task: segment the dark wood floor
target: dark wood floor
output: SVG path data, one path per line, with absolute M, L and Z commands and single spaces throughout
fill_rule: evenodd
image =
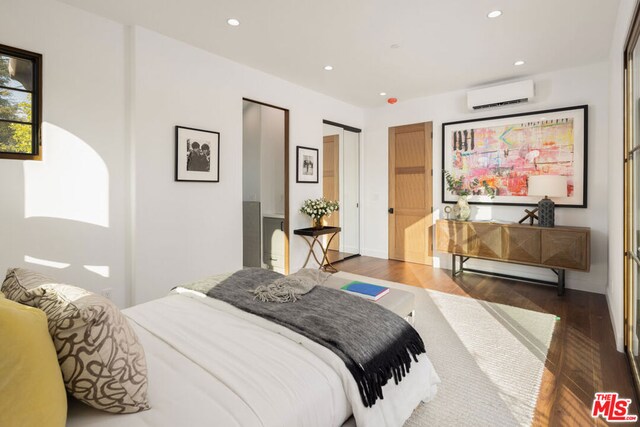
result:
M 437 269 L 422 265 L 367 257 L 357 257 L 334 264 L 338 270 L 450 293 L 557 315 L 561 318 L 556 327 L 547 359 L 534 421 L 534 426 L 575 426 L 606 425 L 605 421 L 591 419 L 592 401 L 596 392 L 618 392 L 621 396 L 632 399 L 634 403 L 630 413 L 638 414 L 629 368 L 624 354 L 617 352 L 607 304 L 604 295 L 571 290 L 567 290 L 565 296 L 557 297 L 556 288 L 467 273 L 452 279 L 449 270 Z

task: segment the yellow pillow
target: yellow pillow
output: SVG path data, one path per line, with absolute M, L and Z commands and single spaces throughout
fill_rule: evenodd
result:
M 4 298 L 0 297 L 0 425 L 28 427 L 34 426 L 64 426 L 66 422 L 67 406 L 67 398 L 60 368 L 54 346 L 47 327 L 47 317 L 41 310 L 23 305 Z

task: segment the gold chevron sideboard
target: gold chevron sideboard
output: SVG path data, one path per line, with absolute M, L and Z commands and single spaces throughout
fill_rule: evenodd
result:
M 558 226 L 554 227 L 543 227 L 519 224 L 507 224 L 479 221 L 437 220 L 436 225 L 436 250 L 452 254 L 452 271 L 455 276 L 465 271 L 480 273 L 547 284 L 558 285 L 558 295 L 564 294 L 565 270 L 590 271 L 590 229 L 585 227 Z M 504 274 L 492 273 L 464 267 L 464 263 L 470 258 L 483 259 L 548 268 L 554 271 L 558 277 L 557 283 L 544 280 L 525 278 Z

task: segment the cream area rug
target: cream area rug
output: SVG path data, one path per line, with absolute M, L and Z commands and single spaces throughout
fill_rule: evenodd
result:
M 425 342 L 428 355 L 441 379 L 437 394 L 432 402 L 420 404 L 404 427 L 441 426 L 528 426 L 532 423 L 546 358 L 557 317 L 552 315 L 419 288 L 343 272 L 338 272 L 337 276 L 400 289 L 416 295 L 416 311 L 415 326 Z

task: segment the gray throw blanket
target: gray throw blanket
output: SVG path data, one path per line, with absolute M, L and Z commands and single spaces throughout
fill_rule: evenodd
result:
M 357 383 L 363 404 L 367 407 L 372 406 L 378 398 L 383 399 L 382 388 L 392 377 L 397 385 L 409 371 L 413 359 L 417 363 L 417 355 L 425 352 L 424 343 L 414 328 L 397 315 L 361 297 L 350 295 L 345 292 L 320 286 L 315 287 L 294 303 L 282 304 L 265 303 L 254 298 L 254 290 L 260 286 L 267 286 L 285 276 L 272 271 L 254 268 L 238 271 L 208 291 L 206 295 L 226 302 L 238 308 L 284 326 L 328 348 L 341 358 Z

